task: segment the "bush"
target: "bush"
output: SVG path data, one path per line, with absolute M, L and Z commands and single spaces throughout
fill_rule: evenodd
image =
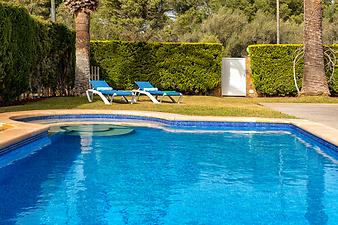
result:
M 159 88 L 164 89 L 172 89 L 180 91 L 186 94 L 205 94 L 211 91 L 221 84 L 221 67 L 222 45 L 218 44 L 201 44 L 179 43 L 156 43 L 134 42 L 112 41 L 93 41 L 91 44 L 91 57 L 92 65 L 100 66 L 100 74 L 102 79 L 106 79 L 113 87 L 120 89 L 134 89 L 134 81 L 141 80 L 150 82 Z
M 24 93 L 29 92 L 34 93 L 39 90 L 46 92 L 48 89 L 49 95 L 64 94 L 71 89 L 74 82 L 75 60 L 75 35 L 63 25 L 55 24 L 45 21 L 41 21 L 30 16 L 28 12 L 25 8 L 4 3 L 0 3 L 0 105 L 8 104 Z
M 297 96 L 297 91 L 294 83 L 293 72 L 293 60 L 296 55 L 296 51 L 303 46 L 299 44 L 283 44 L 281 45 L 265 44 L 259 45 L 252 45 L 248 47 L 250 59 L 250 66 L 254 85 L 258 93 L 263 96 Z M 304 60 L 302 57 L 297 64 L 296 69 L 296 76 L 299 89 L 301 90 L 304 65 Z M 329 84 L 331 94 L 336 95 L 338 92 L 338 72 L 336 67 L 334 78 Z M 331 48 L 338 50 L 338 45 L 332 45 Z M 326 71 L 327 76 L 330 77 L 330 71 Z

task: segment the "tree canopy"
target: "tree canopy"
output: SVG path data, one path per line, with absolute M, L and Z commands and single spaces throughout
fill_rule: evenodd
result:
M 104 40 L 109 39 L 135 41 L 207 42 L 223 43 L 225 56 L 239 56 L 246 55 L 246 45 L 260 43 L 276 43 L 276 1 L 266 0 L 100 0 L 100 5 L 97 12 L 92 15 L 91 26 L 91 33 L 92 39 Z M 280 0 L 281 32 L 281 43 L 302 43 L 303 33 L 303 0 Z M 338 5 L 336 0 L 323 0 L 323 38 L 325 44 L 338 43 Z M 32 14 L 48 18 L 50 5 L 49 0 L 13 0 L 26 6 Z M 71 27 L 74 26 L 71 14 L 66 10 L 61 0 L 57 0 L 58 7 L 57 14 L 57 20 Z
M 20 4 L 25 6 L 29 12 L 31 14 L 35 16 L 41 17 L 45 19 L 47 19 L 50 17 L 50 13 L 51 1 L 49 0 L 1 0 L 4 2 L 8 2 L 16 4 Z M 58 6 L 64 1 L 62 0 L 55 0 L 56 7 L 57 6 Z

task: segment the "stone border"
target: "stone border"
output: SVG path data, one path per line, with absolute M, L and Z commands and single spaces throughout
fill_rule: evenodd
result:
M 322 124 L 306 120 L 296 119 L 263 118 L 249 117 L 225 117 L 203 116 L 191 116 L 158 112 L 144 111 L 113 110 L 82 110 L 73 109 L 71 110 L 41 110 L 25 111 L 4 113 L 0 114 L 0 122 L 7 124 L 7 129 L 0 132 L 0 148 L 3 148 L 48 130 L 50 125 L 20 122 L 13 119 L 38 116 L 50 116 L 54 115 L 77 114 L 113 114 L 131 116 L 137 116 L 150 117 L 168 120 L 177 121 L 181 120 L 188 121 L 206 121 L 229 122 L 258 122 L 281 123 L 292 124 L 321 138 L 328 142 L 338 146 L 338 130 L 324 125 Z

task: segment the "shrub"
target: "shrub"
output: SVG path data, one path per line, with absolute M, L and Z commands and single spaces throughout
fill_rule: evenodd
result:
M 250 45 L 248 48 L 250 59 L 250 66 L 254 85 L 258 93 L 263 96 L 297 96 L 297 91 L 294 83 L 293 72 L 293 60 L 296 55 L 296 51 L 303 46 L 299 44 L 283 44 L 281 45 L 265 44 L 259 45 Z M 302 57 L 297 64 L 296 69 L 296 75 L 298 87 L 301 88 L 302 84 L 303 71 L 304 67 L 304 61 Z M 331 94 L 336 95 L 338 92 L 338 72 L 336 68 L 333 80 L 329 84 Z M 338 45 L 332 45 L 331 48 L 338 50 Z M 327 76 L 330 76 L 330 71 L 326 71 Z
M 38 20 L 30 16 L 28 12 L 25 8 L 4 3 L 0 3 L 0 105 L 8 104 L 25 92 L 35 92 L 39 90 L 46 91 L 47 89 L 50 94 L 63 94 L 72 87 L 74 81 L 75 61 L 75 35 L 63 25 Z
M 221 67 L 222 45 L 218 44 L 202 44 L 180 43 L 156 43 L 134 42 L 112 41 L 93 41 L 91 44 L 91 57 L 92 65 L 100 66 L 102 79 L 106 79 L 113 87 L 120 89 L 130 89 L 134 88 L 134 81 L 141 80 L 148 81 L 162 89 L 174 89 L 182 92 L 186 94 L 205 94 L 216 88 L 221 83 Z

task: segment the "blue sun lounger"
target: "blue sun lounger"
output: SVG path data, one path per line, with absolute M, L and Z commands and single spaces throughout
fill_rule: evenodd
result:
M 153 102 L 156 104 L 158 104 L 162 102 L 164 97 L 167 96 L 175 103 L 180 103 L 182 99 L 183 96 L 182 93 L 174 91 L 166 91 L 158 90 L 158 88 L 155 88 L 152 84 L 148 82 L 137 81 L 135 82 L 139 89 L 138 90 L 134 90 L 132 91 L 136 93 L 136 100 L 138 100 L 139 96 L 142 94 L 144 94 L 148 96 L 151 100 Z M 173 96 L 177 96 L 179 97 L 177 101 L 173 98 Z M 158 96 L 162 96 L 162 97 L 159 103 L 158 98 Z
M 125 101 L 131 103 L 132 105 L 135 101 L 135 95 L 132 91 L 116 90 L 115 90 L 106 83 L 106 81 L 102 80 L 91 80 L 90 83 L 91 89 L 87 89 L 86 94 L 89 102 L 93 102 L 93 95 L 96 94 L 100 96 L 100 97 L 106 105 L 110 105 L 113 101 L 115 96 L 121 96 Z M 127 100 L 127 96 L 131 96 L 131 100 Z

